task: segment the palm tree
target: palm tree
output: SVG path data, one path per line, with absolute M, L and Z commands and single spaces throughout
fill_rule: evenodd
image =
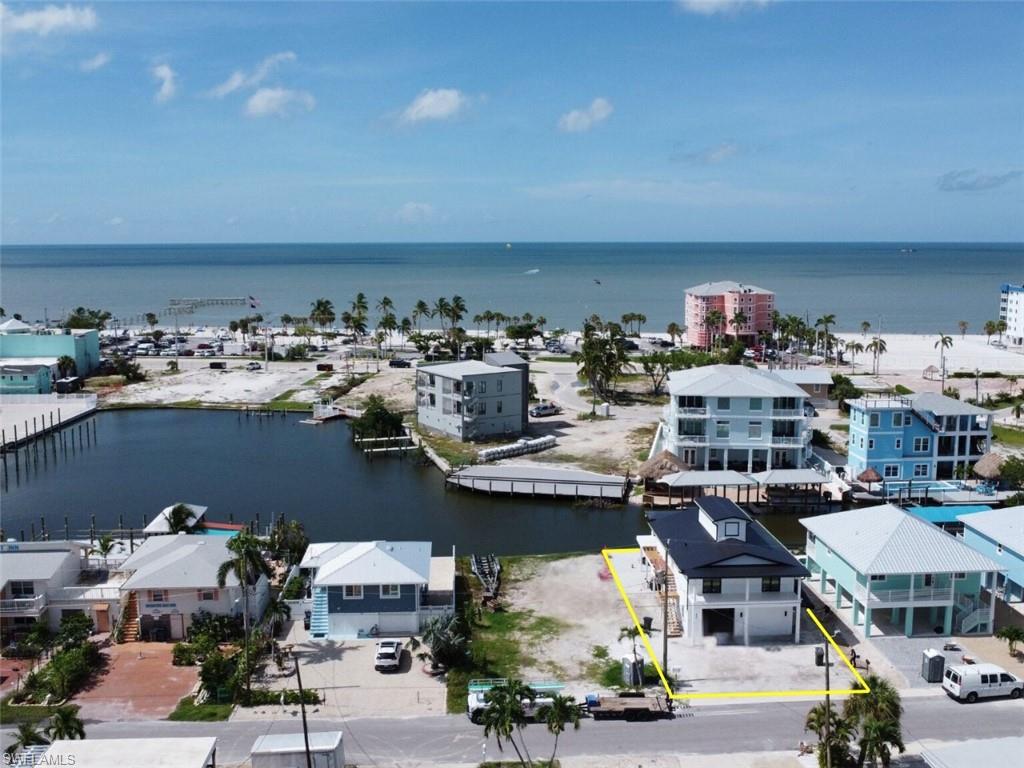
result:
M 512 679 L 489 689 L 485 695 L 488 705 L 483 714 L 484 735 L 487 739 L 493 732 L 500 751 L 504 743 L 512 744 L 521 765 L 527 766 L 532 764 L 522 733 L 528 723 L 523 710 L 523 702 L 536 700 L 536 693 L 520 681 Z M 515 740 L 516 734 L 521 739 L 522 750 Z
M 439 297 L 434 303 L 430 317 L 437 317 L 441 324 L 441 330 L 442 334 L 446 332 L 445 320 L 449 318 L 451 310 L 451 305 L 445 297 Z
M 1005 625 L 995 632 L 995 637 L 1008 642 L 1008 649 L 1011 656 L 1016 656 L 1016 645 L 1019 643 L 1024 643 L 1024 630 L 1019 627 L 1011 625 Z
M 747 315 L 741 310 L 737 310 L 733 315 L 730 321 L 734 331 L 734 335 L 738 340 L 740 335 L 738 329 L 747 323 L 749 319 Z
M 666 334 L 668 334 L 673 344 L 676 344 L 676 339 L 682 335 L 683 329 L 675 322 L 670 322 L 666 328 Z
M 998 333 L 998 339 L 999 343 L 1002 343 L 1002 335 L 1006 332 L 1007 328 L 1007 322 L 1003 319 L 999 319 L 996 324 L 996 329 Z
M 892 748 L 896 748 L 900 754 L 905 753 L 905 749 L 899 724 L 890 720 L 876 720 L 872 718 L 865 721 L 861 727 L 861 735 L 858 741 L 859 750 L 858 765 L 863 766 L 866 761 L 870 761 L 872 766 L 876 766 L 880 760 L 883 767 L 888 768 L 891 762 Z
M 632 645 L 635 669 L 641 669 L 641 664 L 638 651 L 637 641 L 640 635 L 640 629 L 635 625 L 629 625 L 620 628 L 618 640 L 628 639 L 632 641 Z
M 235 576 L 242 588 L 243 600 L 243 626 L 245 642 L 244 652 L 246 685 L 247 693 L 251 691 L 251 672 L 249 662 L 250 621 L 249 608 L 249 594 L 251 586 L 256 583 L 261 575 L 269 578 L 272 574 L 272 570 L 262 555 L 263 541 L 244 530 L 229 540 L 227 547 L 234 557 L 220 564 L 217 574 L 217 583 L 219 588 L 224 588 L 229 574 Z
M 962 340 L 964 338 L 968 329 L 968 322 L 964 320 L 960 320 L 958 323 L 958 327 L 960 331 Z
M 945 350 L 952 347 L 953 343 L 952 337 L 944 334 L 940 334 L 939 340 L 935 342 L 934 347 L 940 349 L 940 372 L 943 391 L 945 388 L 945 378 L 946 374 L 945 359 Z
M 892 746 L 903 752 L 900 721 L 903 710 L 900 695 L 894 686 L 887 679 L 876 674 L 868 674 L 863 682 L 870 689 L 869 693 L 850 697 L 844 702 L 843 713 L 847 722 L 861 732 L 858 741 L 860 748 L 860 766 L 869 758 L 874 765 L 877 759 L 881 759 L 883 765 L 888 765 Z M 858 684 L 853 682 L 851 688 Z
M 805 729 L 814 733 L 818 740 L 818 764 L 824 768 L 829 762 L 836 766 L 846 765 L 848 761 L 849 743 L 854 734 L 854 730 L 849 721 L 840 717 L 833 707 L 822 702 L 811 708 L 805 719 Z
M 416 326 L 418 333 L 422 327 L 420 322 L 423 317 L 430 317 L 432 313 L 428 304 L 424 300 L 420 299 L 416 303 L 412 313 L 412 319 Z
M 49 744 L 49 742 L 36 728 L 34 724 L 25 722 L 19 725 L 12 742 L 4 751 L 5 755 L 12 756 L 21 750 L 32 746 Z
M 398 325 L 403 337 L 403 348 L 404 348 L 409 336 L 411 335 L 413 328 L 413 321 L 408 317 L 403 317 Z
M 453 327 L 458 325 L 465 315 L 467 311 L 467 306 L 465 301 L 460 295 L 454 295 L 451 300 L 450 304 L 449 315 L 451 319 Z
M 83 722 L 77 715 L 77 708 L 66 705 L 57 708 L 52 715 L 49 725 L 45 729 L 46 735 L 52 740 L 64 740 L 85 739 L 86 735 Z
M 283 598 L 278 598 L 270 601 L 265 613 L 265 618 L 267 618 L 272 628 L 272 634 L 276 635 L 285 622 L 291 619 L 291 607 Z
M 332 302 L 325 298 L 317 298 L 311 305 L 310 320 L 319 326 L 322 332 L 327 325 L 333 324 L 336 318 L 335 310 Z
M 152 330 L 159 322 L 158 316 L 154 313 L 150 312 L 145 314 L 145 320 Z
M 580 709 L 574 697 L 557 694 L 552 697 L 551 703 L 540 707 L 538 711 L 538 719 L 544 721 L 548 731 L 554 735 L 554 746 L 548 765 L 554 765 L 560 734 L 564 732 L 567 725 L 572 725 L 574 730 L 578 730 L 580 726 Z
M 711 329 L 711 338 L 712 344 L 709 345 L 709 350 L 717 341 L 717 332 L 721 327 L 725 319 L 724 313 L 716 309 L 706 313 L 705 318 L 705 327 Z
M 850 353 L 851 372 L 855 370 L 855 355 L 865 352 L 865 347 L 861 342 L 850 341 L 845 344 L 846 351 Z
M 546 316 L 541 315 L 536 318 L 534 322 L 536 326 L 541 332 L 542 336 L 545 328 L 548 323 Z
M 866 351 L 871 351 L 873 355 L 873 373 L 878 374 L 879 357 L 886 352 L 887 348 L 886 342 L 881 337 L 875 337 L 866 347 Z
M 815 324 L 815 328 L 821 327 L 823 329 L 824 341 L 824 355 L 826 359 L 828 358 L 829 346 L 829 327 L 834 326 L 836 322 L 836 318 L 834 314 L 826 314 L 816 320 Z
M 176 503 L 166 515 L 169 533 L 173 534 L 184 533 L 190 533 L 195 523 L 195 514 L 189 506 L 183 503 Z
M 58 358 L 56 363 L 60 377 L 64 378 L 70 375 L 74 375 L 77 371 L 76 359 L 68 355 L 62 355 Z
M 862 332 L 862 337 L 866 337 L 867 332 L 871 329 L 871 323 L 867 321 L 862 321 L 860 325 Z
M 991 336 L 996 334 L 998 330 L 998 324 L 994 321 L 989 320 L 985 322 L 984 327 L 983 325 L 984 332 L 987 338 L 987 344 L 990 344 Z
M 95 546 L 90 549 L 90 553 L 98 554 L 103 560 L 104 568 L 106 568 L 108 558 L 116 545 L 116 541 L 111 534 L 104 534 L 97 542 Z

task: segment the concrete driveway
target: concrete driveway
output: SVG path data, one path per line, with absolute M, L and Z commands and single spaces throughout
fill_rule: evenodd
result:
M 327 719 L 374 716 L 410 716 L 446 713 L 446 688 L 443 681 L 432 678 L 422 671 L 425 665 L 405 647 L 400 670 L 383 674 L 374 670 L 376 640 L 310 640 L 300 621 L 293 622 L 282 645 L 290 644 L 300 661 L 303 687 L 320 691 L 325 701 L 319 706 L 307 708 L 307 717 Z M 232 716 L 233 720 L 276 718 L 292 718 L 299 707 L 266 707 L 246 708 L 238 707 Z M 293 664 L 286 662 L 285 671 L 281 674 L 273 663 L 268 666 L 266 677 L 260 683 L 270 688 L 298 690 Z
M 136 642 L 109 646 L 102 651 L 108 658 L 108 666 L 91 687 L 79 693 L 73 700 L 81 709 L 79 715 L 85 721 L 113 721 L 150 720 L 166 718 L 181 699 L 191 691 L 198 679 L 198 668 L 172 666 L 172 644 Z

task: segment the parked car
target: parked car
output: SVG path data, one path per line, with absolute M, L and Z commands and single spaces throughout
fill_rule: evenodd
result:
M 635 340 L 626 338 L 622 340 L 623 348 L 630 351 L 635 351 L 640 349 L 639 344 Z
M 408 368 L 412 366 L 409 360 L 398 358 L 394 358 L 388 361 L 389 367 L 396 368 Z
M 304 611 L 303 626 L 305 630 L 309 630 L 311 623 L 311 611 L 309 610 Z
M 376 671 L 398 671 L 401 665 L 403 642 L 394 640 L 382 640 L 377 643 L 374 667 Z
M 747 359 L 757 359 L 758 353 L 753 349 L 746 349 L 743 353 L 743 357 Z
M 943 674 L 942 688 L 952 697 L 960 701 L 975 702 L 980 698 L 1006 696 L 1016 699 L 1024 695 L 1024 681 L 993 664 L 968 664 L 948 666 Z
M 246 366 L 246 371 L 254 371 L 261 370 L 262 366 L 259 362 L 251 361 Z
M 529 415 L 536 418 L 545 417 L 559 414 L 561 411 L 560 407 L 552 403 L 539 403 L 529 409 Z

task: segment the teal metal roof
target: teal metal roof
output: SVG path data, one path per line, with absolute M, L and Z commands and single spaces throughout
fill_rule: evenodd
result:
M 988 511 L 992 508 L 985 505 L 962 505 L 957 506 L 916 507 L 908 508 L 908 512 L 928 522 L 939 525 L 956 523 L 958 516 Z

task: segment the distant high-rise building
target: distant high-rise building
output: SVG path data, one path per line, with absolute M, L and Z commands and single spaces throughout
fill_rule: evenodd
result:
M 687 339 L 691 346 L 709 348 L 717 337 L 723 336 L 748 342 L 756 341 L 759 332 L 772 330 L 772 315 L 775 308 L 773 292 L 759 287 L 730 281 L 719 281 L 701 284 L 687 289 L 685 297 L 685 319 Z M 720 324 L 709 323 L 708 315 L 716 310 L 722 314 Z
M 1017 346 L 1024 345 L 1024 285 L 1007 283 L 1001 286 L 999 319 L 1006 323 L 1006 329 L 1003 335 L 1003 340 L 1012 345 Z

